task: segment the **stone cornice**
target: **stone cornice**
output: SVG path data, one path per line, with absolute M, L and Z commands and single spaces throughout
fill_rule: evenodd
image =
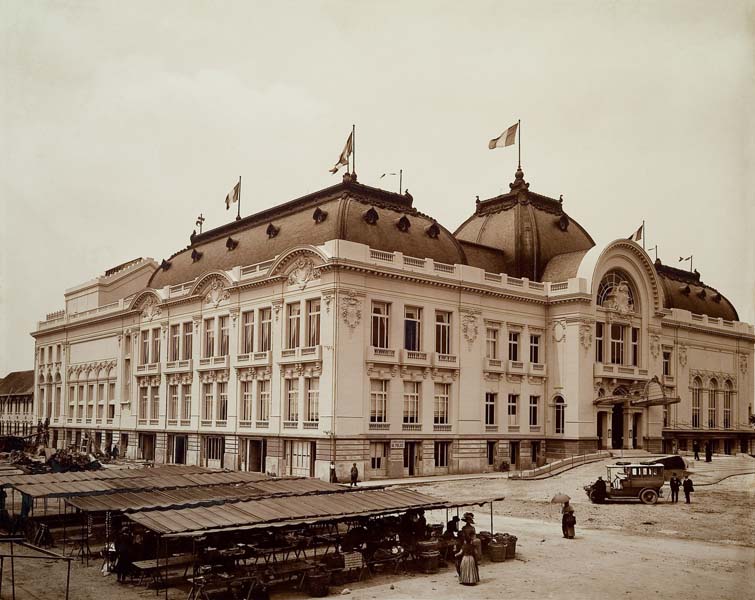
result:
M 745 340 L 751 343 L 755 343 L 755 335 L 746 333 L 725 331 L 726 330 L 711 328 L 689 323 L 685 323 L 680 321 L 672 320 L 668 317 L 665 317 L 661 323 L 662 327 L 676 328 L 685 330 L 692 331 L 736 339 Z

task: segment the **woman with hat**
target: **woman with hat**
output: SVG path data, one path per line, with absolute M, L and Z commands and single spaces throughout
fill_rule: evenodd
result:
M 480 581 L 478 564 L 481 557 L 481 542 L 476 536 L 472 527 L 472 530 L 468 537 L 463 537 L 461 550 L 455 555 L 459 563 L 458 571 L 459 575 L 459 582 L 463 585 L 475 585 Z
M 562 510 L 562 531 L 565 538 L 572 539 L 575 537 L 575 531 L 574 527 L 576 523 L 576 519 L 574 515 L 574 508 L 570 505 L 568 499 L 564 504 Z

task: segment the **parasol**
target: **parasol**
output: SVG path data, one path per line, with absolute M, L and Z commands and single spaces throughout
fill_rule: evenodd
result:
M 554 504 L 568 502 L 571 498 L 567 495 L 562 493 L 558 493 L 552 498 L 550 502 Z

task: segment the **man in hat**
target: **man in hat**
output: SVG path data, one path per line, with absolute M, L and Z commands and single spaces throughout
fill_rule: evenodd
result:
M 693 481 L 687 476 L 689 475 L 684 475 L 684 479 L 682 483 L 682 487 L 684 492 L 685 498 L 685 502 L 690 505 L 691 502 L 691 493 L 694 492 Z
M 593 485 L 594 497 L 594 501 L 597 503 L 601 503 L 605 502 L 607 491 L 606 483 L 600 475 L 597 480 Z

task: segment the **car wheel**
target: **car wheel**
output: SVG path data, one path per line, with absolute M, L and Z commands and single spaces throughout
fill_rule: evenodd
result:
M 658 494 L 655 490 L 648 488 L 641 490 L 639 497 L 644 504 L 651 505 L 656 503 L 658 499 Z

